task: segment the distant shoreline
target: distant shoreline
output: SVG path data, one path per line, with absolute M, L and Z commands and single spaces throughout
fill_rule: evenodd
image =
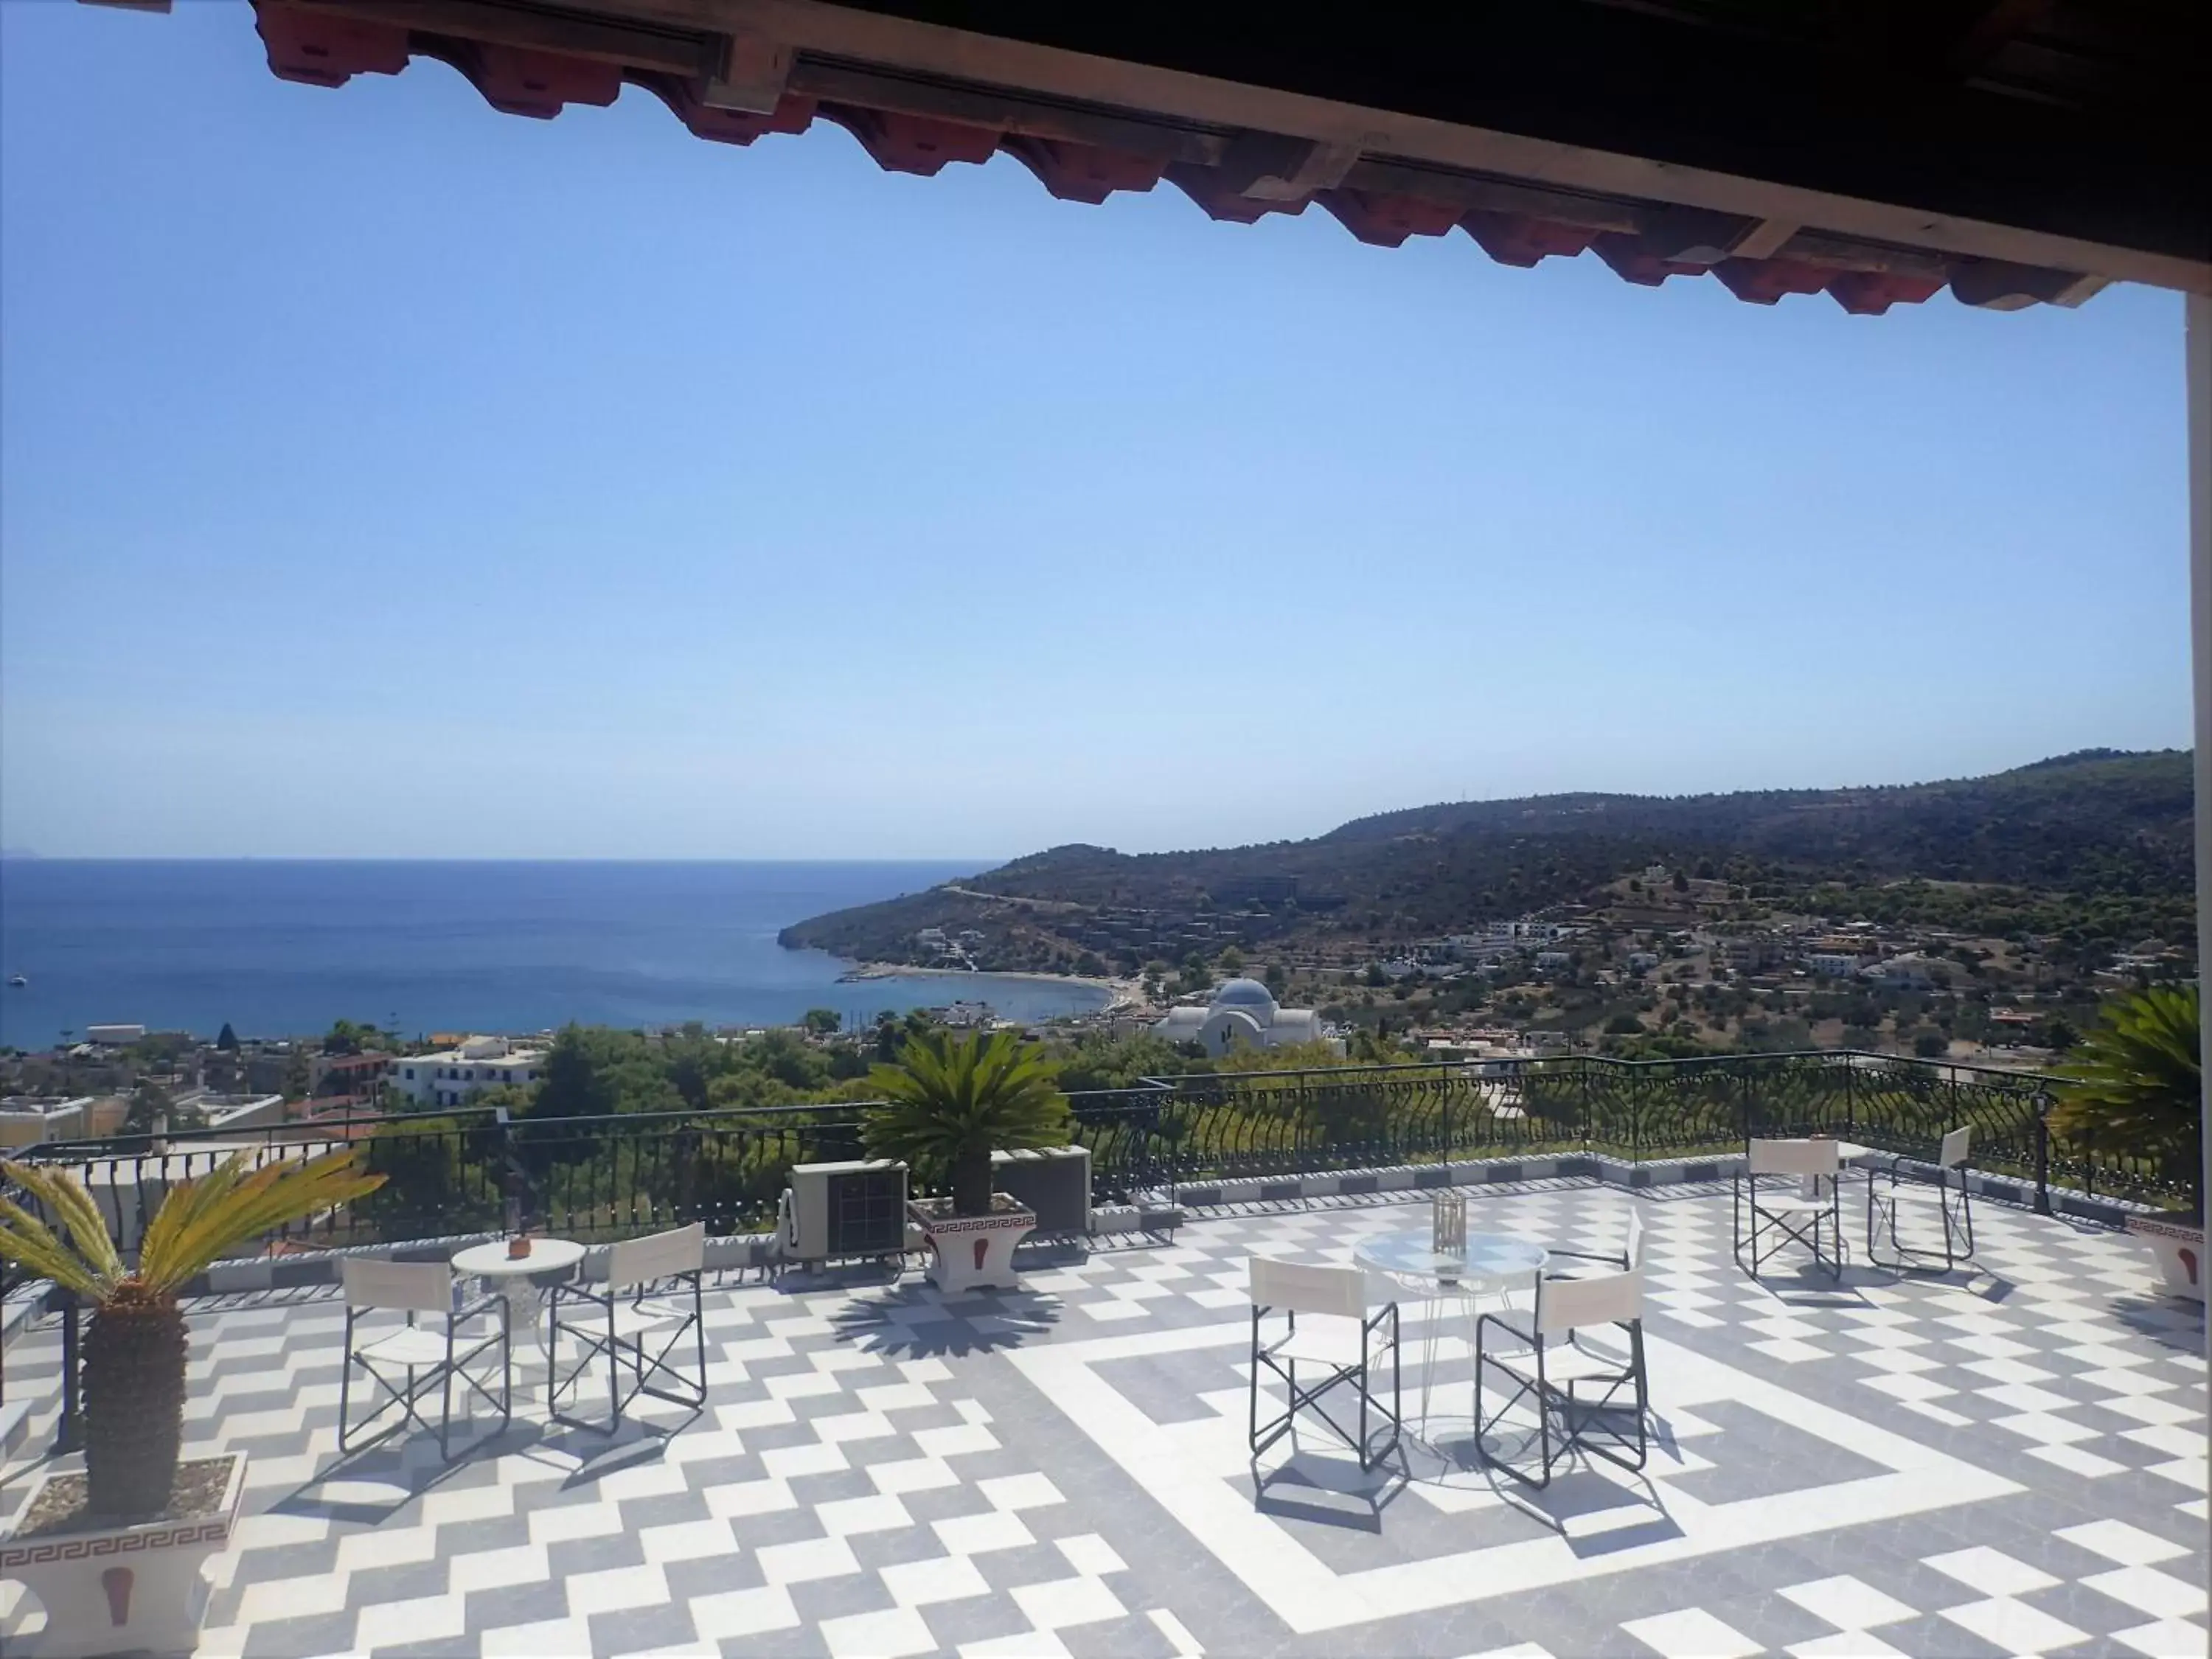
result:
M 1108 993 L 1107 1010 L 1143 1003 L 1139 981 L 1023 970 L 969 969 L 869 961 L 854 963 L 840 978 L 847 983 L 894 977 L 920 976 L 963 980 L 977 978 L 1013 980 L 1050 985 L 1081 985 Z

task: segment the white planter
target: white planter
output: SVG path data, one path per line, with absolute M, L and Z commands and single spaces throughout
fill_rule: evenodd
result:
M 2205 1279 L 2204 1228 L 2156 1217 L 2133 1216 L 2126 1222 L 2127 1231 L 2150 1243 L 2159 1262 L 2166 1291 L 2170 1295 L 2202 1303 L 2206 1300 Z
M 1036 1213 L 1015 1205 L 1005 1194 L 994 1194 L 998 1208 L 988 1216 L 958 1218 L 951 1217 L 950 1200 L 909 1201 L 908 1212 L 927 1238 L 933 1254 L 927 1276 L 945 1295 L 956 1295 L 986 1288 L 1018 1288 L 1020 1281 L 1011 1263 L 1013 1249 L 1036 1225 Z
M 111 1528 L 90 1528 L 0 1541 L 0 1578 L 18 1579 L 44 1607 L 47 1619 L 44 1632 L 23 1644 L 26 1659 L 77 1659 L 81 1656 L 143 1651 L 187 1655 L 196 1648 L 209 1588 L 201 1571 L 210 1557 L 228 1546 L 242 1498 L 246 1455 L 235 1452 L 219 1507 L 204 1514 Z M 47 1484 L 63 1476 L 49 1473 L 34 1486 L 28 1503 L 33 1505 Z

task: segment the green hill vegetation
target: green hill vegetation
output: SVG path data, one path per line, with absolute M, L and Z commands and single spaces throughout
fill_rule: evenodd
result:
M 2183 945 L 2193 941 L 2191 755 L 2093 749 L 1984 777 L 1908 785 L 1667 797 L 1584 793 L 1434 805 L 1358 818 L 1313 840 L 1135 856 L 1081 843 L 1045 850 L 932 891 L 813 918 L 784 931 L 783 942 L 873 961 L 927 961 L 915 938 L 926 927 L 980 935 L 968 954 L 977 967 L 1073 969 L 1083 954 L 1114 960 L 1099 929 L 1118 913 L 1193 919 L 1236 914 L 1241 935 L 1296 944 L 1358 938 L 1383 945 L 1562 905 L 1604 901 L 1607 884 L 1655 863 L 1746 906 L 1953 928 L 1999 937 L 2057 936 L 2080 950 L 2112 949 L 2150 938 Z M 1120 958 L 1152 954 L 1141 937 Z

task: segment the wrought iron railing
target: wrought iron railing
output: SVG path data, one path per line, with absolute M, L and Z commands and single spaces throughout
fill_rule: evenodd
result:
M 1589 1056 L 1204 1075 L 1071 1096 L 1074 1139 L 1091 1150 L 1096 1197 L 1128 1202 L 1205 1180 L 1448 1160 L 1590 1152 L 1636 1161 L 1722 1155 L 1752 1137 L 1822 1132 L 1906 1154 L 1931 1152 L 1948 1128 L 1973 1124 L 1976 1167 L 2015 1177 L 2044 1205 L 2053 1186 L 2150 1202 L 2185 1201 L 2193 1188 L 2185 1171 L 2054 1139 L 2046 1115 L 2064 1085 L 2048 1077 L 1881 1055 L 1824 1052 L 1637 1062 Z M 388 1182 L 364 1200 L 292 1224 L 267 1243 L 271 1251 L 398 1242 L 499 1230 L 520 1221 L 582 1240 L 611 1239 L 699 1219 L 718 1234 L 769 1227 L 792 1164 L 860 1156 L 866 1104 L 836 1103 L 546 1120 L 464 1108 L 431 1115 L 315 1121 L 246 1132 L 204 1131 L 33 1148 L 26 1156 L 75 1165 L 126 1250 L 170 1188 L 245 1146 L 257 1160 L 295 1158 L 352 1142 Z
M 1826 1052 L 1640 1062 L 1585 1056 L 1202 1076 L 1160 1081 L 1147 1107 L 1158 1125 L 1148 1154 L 1156 1170 L 1181 1182 L 1364 1165 L 1591 1151 L 1635 1162 L 1724 1154 L 1754 1137 L 1825 1133 L 1902 1154 L 1932 1153 L 1947 1129 L 1972 1124 L 1976 1165 L 2038 1183 L 2056 1170 L 2045 1116 L 2063 1084 L 2046 1077 L 1880 1055 Z M 2156 1170 L 2120 1160 L 2077 1158 L 2062 1167 L 2111 1194 L 2163 1195 Z

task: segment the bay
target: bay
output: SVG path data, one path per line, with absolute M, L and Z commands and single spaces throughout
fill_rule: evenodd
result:
M 794 1021 L 810 1007 L 834 1007 L 851 1022 L 966 998 L 1021 1020 L 1095 1009 L 1108 1000 L 1097 987 L 1013 976 L 909 975 L 840 983 L 847 964 L 821 952 L 786 951 L 775 942 L 780 928 L 824 911 L 910 893 L 988 866 L 988 859 L 959 862 L 546 862 L 310 860 L 0 860 L 0 977 L 25 975 L 27 986 L 0 989 L 0 1043 L 38 1048 L 97 1023 L 132 1023 L 211 1036 L 228 1021 L 244 1037 L 318 1033 L 342 1017 L 418 1034 L 439 1031 L 528 1032 L 565 1024 L 757 1025 Z

